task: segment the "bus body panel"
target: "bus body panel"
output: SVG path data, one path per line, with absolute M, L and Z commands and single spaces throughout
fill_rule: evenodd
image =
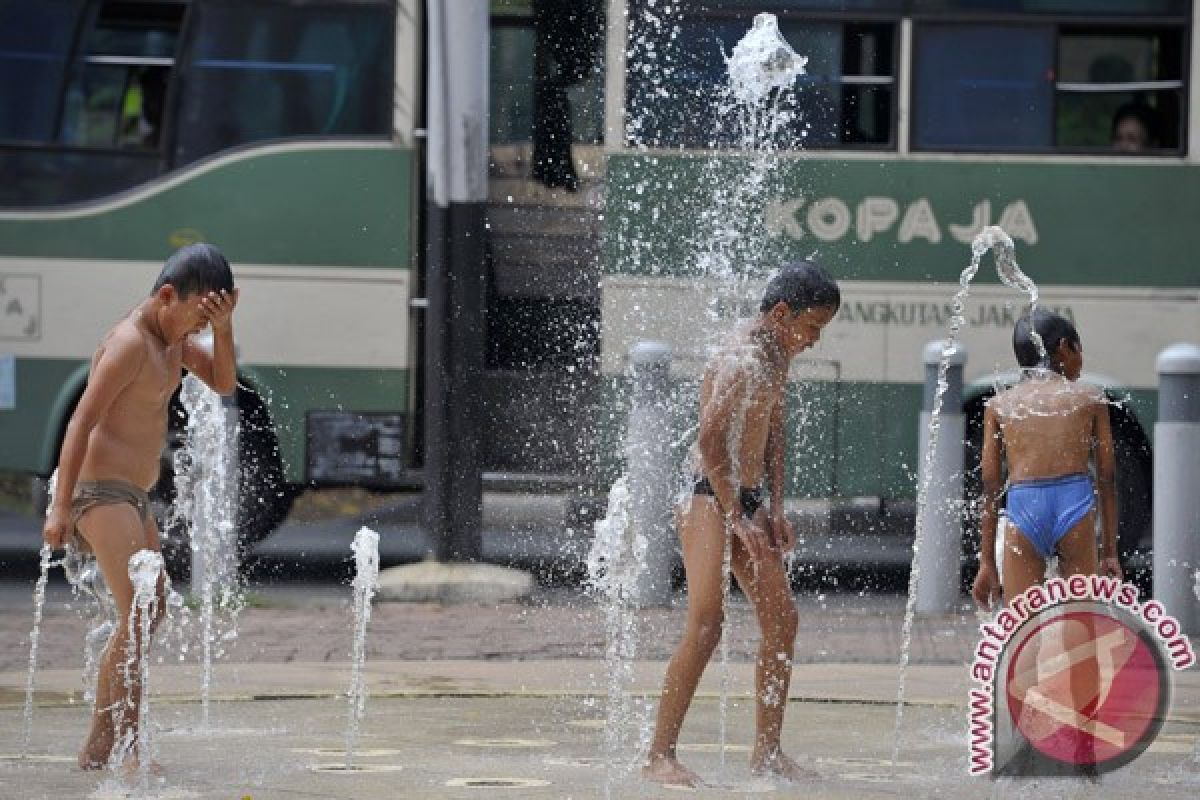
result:
M 1154 422 L 1154 357 L 1164 346 L 1200 336 L 1200 293 L 1193 257 L 1200 249 L 1200 229 L 1189 219 L 1200 198 L 1200 173 L 1179 162 L 1095 164 L 1067 159 L 1000 159 L 983 156 L 882 157 L 862 154 L 783 155 L 765 194 L 752 207 L 761 218 L 734 222 L 739 231 L 766 238 L 762 264 L 739 265 L 750 278 L 736 307 L 716 309 L 720 322 L 706 322 L 716 284 L 700 275 L 692 264 L 711 231 L 702 229 L 703 213 L 747 171 L 747 156 L 657 152 L 649 154 L 609 153 L 602 292 L 602 371 L 626 389 L 627 351 L 639 337 L 660 340 L 673 346 L 673 373 L 683 388 L 697 379 L 709 348 L 728 323 L 754 314 L 766 275 L 785 261 L 817 255 L 841 283 L 843 306 L 818 345 L 795 362 L 789 394 L 789 495 L 910 497 L 915 493 L 924 343 L 947 335 L 958 276 L 970 260 L 970 240 L 984 225 L 1001 224 L 1017 242 L 1017 259 L 1041 290 L 1040 303 L 1074 319 L 1084 342 L 1086 372 L 1110 376 L 1109 395 L 1125 397 L 1146 431 Z M 999 284 L 989 256 L 984 262 L 965 308 L 966 381 L 974 384 L 967 405 L 1014 367 L 1010 331 L 1029 298 Z M 686 442 L 696 409 L 680 409 L 676 430 Z M 609 472 L 616 466 L 619 451 L 601 456 Z
M 0 354 L 15 356 L 16 409 L 0 411 L 1 468 L 47 473 L 56 461 L 60 435 L 84 384 L 91 354 L 105 333 L 149 292 L 167 254 L 188 240 L 216 241 L 230 258 L 242 293 L 235 324 L 239 363 L 264 398 L 275 423 L 289 482 L 306 477 L 306 416 L 310 410 L 411 414 L 409 374 L 411 355 L 409 304 L 412 288 L 415 153 L 385 142 L 346 142 L 295 142 L 251 148 L 225 154 L 117 197 L 50 211 L 0 212 Z
M 834 158 L 782 155 L 759 211 L 770 243 L 760 269 L 817 252 L 840 279 L 955 281 L 970 259 L 969 241 L 985 224 L 1000 224 L 1016 240 L 1018 261 L 1037 283 L 1196 288 L 1198 274 L 1192 256 L 1200 247 L 1200 229 L 1193 223 L 1193 210 L 1200 205 L 1200 172 L 1177 161 L 1110 164 L 1059 159 L 1019 160 L 981 157 Z M 663 154 L 610 154 L 607 159 L 609 209 L 605 242 L 606 269 L 619 274 L 689 275 L 698 244 L 713 232 L 700 229 L 701 214 L 719 190 L 726 196 L 748 169 L 748 157 Z M 990 268 L 979 275 L 982 283 L 998 282 Z M 638 242 L 636 261 L 627 243 Z
M 96 201 L 50 210 L 0 212 L 0 253 L 7 256 L 128 259 L 162 261 L 177 247 L 200 240 L 218 243 L 234 263 L 355 266 L 379 268 L 408 268 L 412 267 L 416 151 L 384 141 L 357 140 L 343 141 L 304 140 L 251 146 L 223 153 L 129 191 Z

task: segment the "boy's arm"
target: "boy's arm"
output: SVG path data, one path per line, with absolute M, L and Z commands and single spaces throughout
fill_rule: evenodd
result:
M 104 344 L 95 361 L 82 396 L 67 426 L 60 454 L 53 501 L 48 511 L 43 533 L 46 543 L 57 549 L 63 546 L 71 528 L 71 504 L 79 474 L 84 461 L 91 432 L 107 413 L 115 399 L 136 377 L 145 358 L 145 346 L 140 337 L 119 331 Z
M 1100 502 L 1102 541 L 1100 556 L 1100 572 L 1117 578 L 1121 577 L 1117 548 L 1117 505 L 1115 487 L 1115 455 L 1107 402 L 1105 398 L 1094 405 L 1094 452 L 1098 490 Z
M 237 302 L 239 292 L 236 288 L 231 292 L 210 292 L 199 302 L 213 330 L 213 349 L 211 353 L 194 342 L 191 337 L 185 338 L 183 345 L 183 365 L 217 393 L 224 395 L 230 395 L 236 387 L 236 365 L 232 324 L 232 314 Z
M 768 485 L 771 502 L 771 528 L 776 545 L 788 553 L 795 545 L 794 533 L 786 518 L 783 500 L 784 494 L 786 450 L 786 437 L 784 427 L 784 407 L 787 400 L 782 395 L 772 412 L 766 447 L 766 464 L 768 476 Z
M 980 547 L 979 570 L 972 592 L 973 597 L 982 608 L 990 609 L 999 597 L 1001 590 L 995 556 L 995 538 L 996 534 L 999 496 L 1002 489 L 1002 454 L 1001 431 L 995 412 L 990 405 L 985 408 L 981 463 L 981 476 L 983 492 L 980 524 L 981 542 Z
M 727 378 L 717 369 L 712 379 L 714 384 L 708 403 L 701 406 L 698 443 L 704 470 L 721 510 L 727 529 L 741 540 L 752 560 L 756 562 L 765 557 L 770 547 L 766 532 L 751 520 L 744 518 L 736 477 L 733 473 L 734 459 L 730 450 L 737 445 L 729 440 L 735 416 L 743 412 L 749 388 L 749 379 L 745 369 L 734 369 Z
M 746 371 L 739 369 L 727 376 L 721 374 L 721 370 L 717 369 L 712 379 L 714 384 L 709 402 L 701 407 L 699 425 L 698 444 L 705 474 L 727 521 L 731 522 L 741 515 L 739 492 L 733 474 L 733 457 L 731 453 L 730 435 L 735 415 L 742 410 L 748 389 Z

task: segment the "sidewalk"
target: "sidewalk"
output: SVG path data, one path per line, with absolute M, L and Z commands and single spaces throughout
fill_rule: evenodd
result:
M 368 658 L 373 661 L 472 659 L 491 660 L 604 659 L 604 611 L 575 588 L 539 589 L 526 601 L 490 606 L 455 606 L 379 603 L 373 609 L 368 638 Z M 349 657 L 351 619 L 349 586 L 293 584 L 279 586 L 252 586 L 238 623 L 239 638 L 230 645 L 224 661 L 246 663 L 339 662 Z M 795 657 L 797 663 L 860 663 L 892 665 L 899 663 L 904 595 L 849 592 L 799 591 L 796 596 L 800 612 L 800 632 Z M 71 669 L 80 663 L 85 624 L 67 586 L 56 580 L 47 596 L 39 648 L 39 664 L 48 669 Z M 964 665 L 976 645 L 977 619 L 964 604 L 962 613 L 918 619 L 914 627 L 911 658 L 913 664 Z M 0 638 L 15 645 L 0 651 L 0 672 L 25 669 L 32 614 L 33 581 L 0 583 Z M 682 630 L 687 596 L 677 592 L 672 607 L 639 612 L 639 658 L 654 661 L 669 659 Z M 728 611 L 729 650 L 733 661 L 749 661 L 754 657 L 758 634 L 752 611 L 744 596 L 732 597 Z
M 213 674 L 212 730 L 200 730 L 199 673 L 192 653 L 184 665 L 170 654 L 150 672 L 158 759 L 170 769 L 166 788 L 147 796 L 165 798 L 603 798 L 668 798 L 678 792 L 646 785 L 632 773 L 604 769 L 606 673 L 602 611 L 570 590 L 542 590 L 529 602 L 490 607 L 378 604 L 369 629 L 366 675 L 370 693 L 357 764 L 373 770 L 313 772 L 318 765 L 344 763 L 350 640 L 349 589 L 335 586 L 258 588 L 256 604 L 241 613 L 238 638 Z M 898 765 L 891 765 L 902 595 L 800 594 L 802 628 L 784 740 L 821 778 L 799 786 L 782 787 L 751 776 L 744 763 L 753 719 L 750 697 L 755 627 L 744 599 L 731 603 L 727 764 L 718 758 L 720 664 L 710 665 L 684 730 L 680 756 L 718 787 L 695 792 L 704 797 L 732 797 L 771 791 L 782 797 L 828 798 L 1029 796 L 1029 783 L 991 782 L 966 777 L 967 660 L 974 647 L 974 612 L 917 620 Z M 64 586 L 52 586 L 42 630 L 32 752 L 43 760 L 13 760 L 20 751 L 31 586 L 0 585 L 0 635 L 13 644 L 0 655 L 0 767 L 7 798 L 122 797 L 102 776 L 81 773 L 69 763 L 86 723 L 80 672 L 83 626 Z M 1200 766 L 1191 759 L 1200 729 L 1200 669 L 1176 674 L 1171 714 L 1151 751 L 1096 785 L 1049 781 L 1038 785 L 1053 796 L 1191 798 L 1200 793 Z M 647 611 L 640 616 L 641 646 L 628 683 L 635 698 L 624 751 L 632 764 L 640 721 L 647 721 L 683 620 L 682 596 L 673 608 Z
M 153 747 L 168 771 L 165 786 L 146 795 L 122 794 L 109 776 L 78 772 L 70 761 L 86 721 L 86 707 L 60 694 L 79 684 L 77 670 L 52 670 L 41 676 L 30 761 L 15 758 L 21 747 L 20 672 L 0 674 L 0 771 L 20 798 L 250 798 L 260 800 L 292 798 L 670 798 L 680 790 L 646 785 L 634 771 L 638 735 L 654 704 L 634 701 L 631 715 L 618 730 L 626 734 L 615 769 L 605 769 L 604 663 L 588 660 L 509 662 L 453 661 L 368 663 L 370 694 L 352 771 L 345 771 L 347 663 L 226 665 L 216 671 L 209 727 L 203 727 L 196 697 L 199 677 L 194 667 L 161 666 L 152 671 Z M 899 760 L 893 766 L 895 667 L 879 665 L 801 665 L 797 670 L 783 740 L 819 777 L 798 785 L 780 785 L 751 775 L 745 761 L 752 734 L 749 664 L 732 666 L 725 765 L 720 761 L 719 666 L 711 667 L 685 726 L 679 755 L 712 785 L 694 793 L 704 797 L 736 797 L 762 793 L 804 798 L 1027 797 L 1035 788 L 1028 782 L 994 781 L 966 776 L 965 670 L 948 666 L 916 666 L 909 671 L 909 704 L 901 728 Z M 1200 790 L 1200 767 L 1191 756 L 1200 727 L 1200 674 L 1179 675 L 1176 708 L 1147 754 L 1095 784 L 1064 780 L 1039 781 L 1036 790 L 1050 796 L 1193 798 Z M 634 669 L 633 691 L 654 693 L 665 665 L 640 661 Z

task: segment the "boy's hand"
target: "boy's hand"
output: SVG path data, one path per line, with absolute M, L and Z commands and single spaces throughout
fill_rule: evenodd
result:
M 981 563 L 979 570 L 972 589 L 972 595 L 978 606 L 985 610 L 991 611 L 999 603 L 1001 592 L 1001 586 L 996 566 L 989 563 Z
M 1118 580 L 1123 580 L 1123 572 L 1117 557 L 1111 556 L 1101 559 L 1099 566 L 1099 573 L 1104 576 L 1112 577 Z
M 65 510 L 60 511 L 57 506 L 53 506 L 50 510 L 43 527 L 43 539 L 52 549 L 57 550 L 63 549 L 73 526 L 69 512 Z
M 219 292 L 209 292 L 200 299 L 200 308 L 215 331 L 222 328 L 229 328 L 232 323 L 232 314 L 239 296 L 239 288 L 234 288 L 230 293 L 223 290 Z
M 773 516 L 771 520 L 771 527 L 775 546 L 777 547 L 785 554 L 792 552 L 795 546 L 796 540 L 794 529 L 789 520 L 782 513 L 777 516 Z
M 739 516 L 732 524 L 734 534 L 742 541 L 753 561 L 758 562 L 766 558 L 771 548 L 769 537 L 763 529 L 752 521 Z

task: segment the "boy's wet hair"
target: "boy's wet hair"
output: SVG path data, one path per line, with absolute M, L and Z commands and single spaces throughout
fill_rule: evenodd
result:
M 1077 350 L 1080 346 L 1081 342 L 1078 332 L 1072 322 L 1059 314 L 1037 307 L 1032 314 L 1032 324 L 1041 338 L 1046 352 L 1046 361 L 1040 357 L 1037 346 L 1031 334 L 1030 314 L 1023 315 L 1015 324 L 1013 334 L 1013 350 L 1019 365 L 1024 368 L 1029 368 L 1050 365 L 1046 362 L 1056 351 L 1064 340 Z
M 181 248 L 169 257 L 153 287 L 152 294 L 165 285 L 171 285 L 182 299 L 193 294 L 214 291 L 232 291 L 234 287 L 233 275 L 229 263 L 219 249 L 207 243 L 194 243 Z
M 836 311 L 840 306 L 840 290 L 835 280 L 823 267 L 811 260 L 801 260 L 784 266 L 769 280 L 760 305 L 760 312 L 768 312 L 780 302 L 785 303 L 794 314 L 815 307 L 830 307 Z

